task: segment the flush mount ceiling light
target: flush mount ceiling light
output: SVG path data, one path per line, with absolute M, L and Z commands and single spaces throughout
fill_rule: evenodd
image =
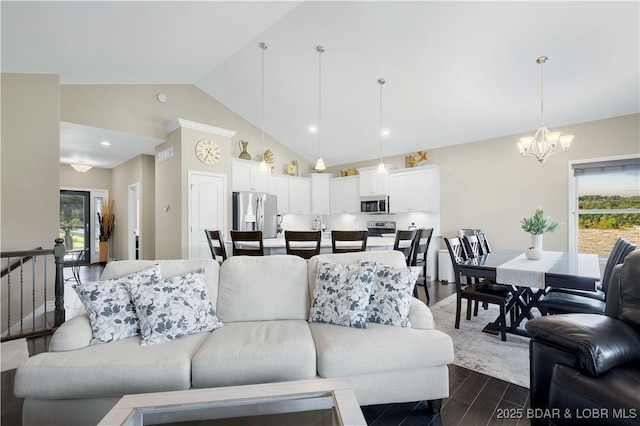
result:
M 379 78 L 377 81 L 379 85 L 379 93 L 380 101 L 379 105 L 380 111 L 379 110 L 380 130 L 380 162 L 377 169 L 377 173 L 385 173 L 386 169 L 383 160 L 383 138 L 389 135 L 389 130 L 383 127 L 383 104 L 382 87 L 386 82 L 384 78 Z
M 318 103 L 319 101 L 318 116 L 319 117 L 317 130 L 318 136 L 318 158 L 314 170 L 319 171 L 323 171 L 327 169 L 322 158 L 321 148 L 322 140 L 322 131 L 323 133 L 322 124 L 322 77 L 321 56 L 325 50 L 323 46 L 319 45 L 315 48 L 318 53 L 319 74 L 319 90 Z
M 74 163 L 69 165 L 73 168 L 73 169 L 80 173 L 84 173 L 86 172 L 92 168 L 92 166 L 87 165 L 82 162 L 78 162 L 80 163 Z
M 544 122 L 543 73 L 543 67 L 549 58 L 545 56 L 539 56 L 536 61 L 540 65 L 541 75 L 541 125 L 533 137 L 526 137 L 520 138 L 520 142 L 517 143 L 521 156 L 534 156 L 540 163 L 544 163 L 548 157 L 558 152 L 565 151 L 569 149 L 572 140 L 574 136 L 570 135 L 560 136 L 562 132 L 551 132 L 545 127 Z M 560 141 L 560 146 L 557 145 Z
M 261 64 L 262 68 L 261 77 L 261 117 L 262 139 L 262 149 L 263 157 L 260 163 L 259 171 L 266 172 L 270 169 L 267 166 L 264 156 L 265 156 L 265 141 L 264 118 L 264 86 L 265 74 L 264 57 L 265 51 L 268 46 L 262 42 L 258 44 L 261 49 Z

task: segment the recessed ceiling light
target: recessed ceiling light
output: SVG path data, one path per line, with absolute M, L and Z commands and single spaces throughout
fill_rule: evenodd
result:
M 102 141 L 100 144 L 104 146 L 111 146 L 111 143 L 107 141 Z
M 308 129 L 310 133 L 314 134 L 318 132 L 318 127 L 315 125 L 309 125 Z

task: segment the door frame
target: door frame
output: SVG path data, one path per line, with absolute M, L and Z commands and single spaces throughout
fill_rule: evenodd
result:
M 138 242 L 139 244 L 140 226 L 140 183 L 138 182 L 128 185 L 127 198 L 128 199 L 127 208 L 127 259 L 133 260 L 134 259 L 138 259 L 137 252 L 139 246 L 136 243 L 136 237 L 138 237 Z
M 60 191 L 81 191 L 90 193 L 90 199 L 89 203 L 90 207 L 89 234 L 89 245 L 90 255 L 88 259 L 89 263 L 95 263 L 99 262 L 99 246 L 94 242 L 98 239 L 98 234 L 96 234 L 97 218 L 97 213 L 95 207 L 95 199 L 101 197 L 105 201 L 109 201 L 109 190 L 105 189 L 87 188 L 65 187 L 60 187 Z

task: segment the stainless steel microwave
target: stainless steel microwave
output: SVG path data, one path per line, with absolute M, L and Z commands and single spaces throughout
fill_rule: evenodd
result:
M 361 197 L 360 203 L 361 213 L 380 214 L 385 214 L 389 213 L 389 197 L 380 195 L 381 196 L 371 196 Z

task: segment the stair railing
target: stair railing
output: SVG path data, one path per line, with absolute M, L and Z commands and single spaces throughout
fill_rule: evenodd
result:
M 65 321 L 64 296 L 64 278 L 63 274 L 65 250 L 63 238 L 56 238 L 53 249 L 44 249 L 40 248 L 29 250 L 4 252 L 0 253 L 0 258 L 3 266 L 0 273 L 3 312 L 5 313 L 5 321 L 2 325 L 1 341 L 46 334 L 51 332 Z M 54 298 L 53 323 L 49 318 L 47 289 L 50 285 L 52 273 L 54 282 Z M 18 310 L 18 320 L 12 319 L 13 310 Z M 50 267 L 52 258 L 55 266 L 52 272 Z M 30 322 L 31 326 L 26 325 L 25 322 Z M 27 300 L 31 297 L 31 303 Z

